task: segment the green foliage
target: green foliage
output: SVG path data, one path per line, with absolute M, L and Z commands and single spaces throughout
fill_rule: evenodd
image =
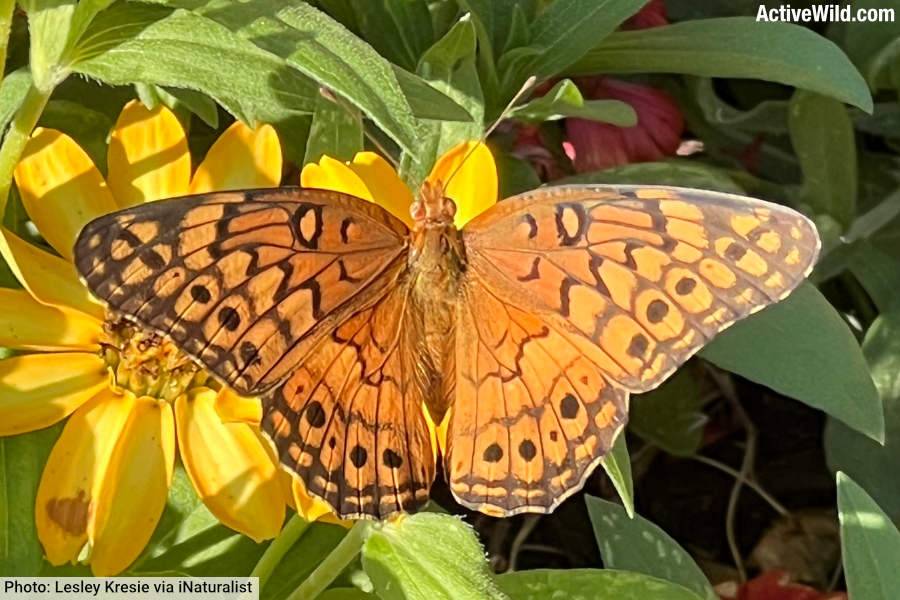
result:
M 844 550 L 843 562 L 849 591 L 852 597 L 867 600 L 887 600 L 895 595 L 900 586 L 900 573 L 886 557 L 896 557 L 900 552 L 900 532 L 870 496 L 857 484 L 844 473 L 837 472 L 838 505 L 841 527 L 841 537 Z
M 757 22 L 752 15 L 759 3 L 668 2 L 672 25 L 635 30 L 627 21 L 650 3 L 646 0 L 81 0 L 20 0 L 17 14 L 9 3 L 0 4 L 0 198 L 4 226 L 41 245 L 12 182 L 12 173 L 34 126 L 58 129 L 74 139 L 105 174 L 108 136 L 122 106 L 131 99 L 172 108 L 189 133 L 195 164 L 232 120 L 276 126 L 294 184 L 297 169 L 325 155 L 347 161 L 362 149 L 387 154 L 414 190 L 446 149 L 479 137 L 500 117 L 489 143 L 497 162 L 501 192 L 505 197 L 551 183 L 658 184 L 754 195 L 802 209 L 816 222 L 825 244 L 813 277 L 787 299 L 729 328 L 659 389 L 631 398 L 630 424 L 622 434 L 586 484 L 591 492 L 620 497 L 621 505 L 587 495 L 587 510 L 605 568 L 539 569 L 493 575 L 484 553 L 523 552 L 524 540 L 487 544 L 485 521 L 430 512 L 377 524 L 359 523 L 349 530 L 333 525 L 301 523 L 277 541 L 258 544 L 220 524 L 197 495 L 182 467 L 177 467 L 165 511 L 150 543 L 125 575 L 265 575 L 264 599 L 316 596 L 325 600 L 449 598 L 551 598 L 712 600 L 711 584 L 685 549 L 644 515 L 666 500 L 644 496 L 647 461 L 707 460 L 712 432 L 734 446 L 733 430 L 721 431 L 721 421 L 735 421 L 733 403 L 757 407 L 741 379 L 767 387 L 783 406 L 793 399 L 828 415 L 823 449 L 835 473 L 847 587 L 855 600 L 887 599 L 900 584 L 896 570 L 883 568 L 883 558 L 900 554 L 900 483 L 900 305 L 900 102 L 900 38 L 895 23 L 848 23 L 828 28 L 827 37 L 799 25 Z M 622 134 L 656 126 L 637 102 L 591 96 L 580 77 L 614 76 L 670 93 L 698 150 L 578 174 L 564 152 L 571 117 L 617 125 Z M 0 439 L 0 576 L 89 575 L 86 566 L 51 567 L 44 559 L 34 526 L 34 498 L 46 456 L 61 427 Z M 858 0 L 854 8 L 900 8 L 898 0 Z M 6 264 L 1 264 L 0 285 L 18 286 Z M 496 529 L 532 522 L 518 517 Z

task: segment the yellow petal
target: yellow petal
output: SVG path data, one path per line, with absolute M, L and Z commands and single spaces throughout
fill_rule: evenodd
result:
M 0 227 L 0 253 L 21 284 L 37 300 L 43 304 L 57 307 L 76 309 L 99 320 L 103 320 L 105 311 L 102 305 L 95 301 L 86 288 L 79 280 L 73 265 L 67 261 L 26 242 L 5 228 Z
M 0 347 L 42 350 L 82 350 L 93 351 L 99 349 L 99 340 L 102 333 L 102 323 L 79 312 L 71 310 L 64 310 L 38 303 L 26 291 L 0 288 Z
M 225 387 L 218 394 L 216 401 L 216 410 L 221 420 L 225 423 L 232 423 L 239 422 L 258 427 L 262 418 L 262 405 L 259 398 L 241 396 L 229 388 Z
M 370 201 L 374 201 L 374 197 L 361 177 L 346 164 L 327 156 L 323 156 L 318 163 L 309 163 L 304 166 L 301 172 L 301 187 L 323 189 L 345 193 Z
M 95 576 L 113 576 L 123 571 L 138 557 L 153 533 L 165 507 L 173 472 L 175 455 L 175 429 L 171 406 L 165 402 L 145 396 L 137 399 L 120 434 L 96 497 L 95 509 L 89 522 L 88 535 L 92 545 L 90 560 L 91 570 Z
M 191 164 L 187 141 L 183 128 L 175 115 L 167 108 L 161 105 L 150 111 L 137 101 L 130 101 L 123 109 L 111 134 L 108 152 L 108 178 L 109 186 L 118 204 L 123 207 L 150 201 L 188 194 L 190 185 Z
M 110 458 L 135 401 L 131 393 L 119 394 L 106 387 L 87 403 L 73 413 L 51 452 L 43 472 L 36 497 L 35 514 L 37 531 L 48 561 L 55 566 L 76 560 L 88 538 L 87 533 L 90 519 L 94 513 L 99 485 L 105 476 Z
M 200 497 L 211 511 L 222 523 L 258 541 L 274 537 L 280 530 L 284 518 L 285 506 L 275 465 L 267 452 L 261 437 L 251 426 L 243 423 L 223 423 L 216 411 L 216 392 L 205 388 L 200 388 L 178 398 L 175 405 L 178 446 L 187 473 Z
M 302 481 L 297 477 L 293 477 L 292 489 L 295 506 L 298 514 L 307 521 L 311 522 L 316 521 L 327 523 L 340 525 L 349 529 L 353 524 L 353 520 L 342 520 L 337 517 L 328 504 L 317 498 L 313 498 L 308 494 Z
M 457 211 L 454 221 L 457 228 L 461 228 L 470 220 L 497 203 L 498 183 L 496 165 L 490 150 L 484 143 L 472 142 L 464 142 L 451 149 L 439 158 L 427 180 L 432 183 L 440 182 L 446 185 L 444 194 L 454 200 L 457 206 Z
M 42 235 L 62 256 L 71 259 L 74 240 L 84 224 L 93 219 L 116 209 L 116 205 L 101 175 L 89 157 L 71 138 L 55 130 L 37 128 L 27 144 L 21 160 L 15 169 L 15 180 L 26 210 Z
M 410 206 L 413 201 L 413 194 L 399 176 L 394 168 L 381 156 L 373 152 L 358 152 L 348 166 L 363 182 L 375 202 L 412 227 L 414 223 L 410 213 Z
M 280 183 L 282 171 L 282 152 L 276 132 L 271 126 L 265 124 L 253 130 L 239 121 L 230 126 L 211 147 L 193 177 L 190 188 L 191 194 L 246 188 L 259 188 L 276 187 Z
M 12 357 L 0 361 L 0 436 L 14 435 L 47 427 L 61 420 L 98 393 L 103 388 L 108 385 L 108 376 L 105 362 L 93 353 L 59 353 L 47 354 L 39 353 Z

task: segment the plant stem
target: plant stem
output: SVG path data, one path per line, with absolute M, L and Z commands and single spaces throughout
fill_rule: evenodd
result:
M 322 593 L 359 553 L 367 537 L 371 523 L 364 520 L 358 520 L 347 534 L 328 556 L 322 561 L 303 583 L 294 590 L 287 600 L 312 600 Z
M 12 122 L 0 149 L 0 217 L 4 214 L 15 168 L 19 161 L 26 144 L 48 100 L 52 90 L 41 92 L 32 84 L 27 93 L 24 100 Z
M 5 65 L 13 15 L 15 7 L 15 0 L 0 0 L 0 81 L 1 83 L 5 72 Z
M 752 479 L 746 479 L 744 484 L 755 492 L 764 500 L 781 516 L 786 518 L 790 514 L 788 510 L 761 486 Z M 740 476 L 739 472 L 727 465 L 713 459 L 700 455 L 691 457 L 696 461 L 718 469 L 736 478 Z
M 250 577 L 259 577 L 260 591 L 264 588 L 273 572 L 284 556 L 302 536 L 311 523 L 296 514 L 289 521 L 278 536 L 273 540 L 260 559 L 251 573 Z

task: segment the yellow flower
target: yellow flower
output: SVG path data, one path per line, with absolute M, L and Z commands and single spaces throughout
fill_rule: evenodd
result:
M 70 416 L 45 465 L 36 500 L 36 526 L 48 560 L 54 565 L 87 560 L 96 576 L 121 573 L 141 552 L 153 532 L 165 506 L 177 451 L 199 496 L 222 523 L 258 541 L 276 536 L 283 522 L 286 502 L 274 456 L 258 431 L 259 401 L 241 398 L 213 382 L 169 342 L 109 316 L 80 283 L 71 262 L 73 241 L 84 223 L 107 212 L 159 198 L 224 189 L 278 186 L 283 162 L 276 133 L 269 125 L 253 129 L 236 122 L 215 142 L 192 177 L 186 134 L 175 115 L 163 107 L 149 110 L 135 101 L 125 106 L 113 130 L 108 151 L 109 175 L 105 180 L 82 149 L 68 136 L 50 129 L 36 129 L 14 174 L 26 210 L 40 233 L 59 255 L 48 252 L 0 227 L 0 251 L 25 290 L 0 289 L 0 346 L 25 351 L 0 362 L 0 435 L 12 435 L 43 428 Z
M 410 206 L 414 200 L 414 194 L 401 179 L 395 169 L 381 156 L 372 152 L 358 152 L 352 161 L 345 163 L 324 155 L 319 162 L 305 165 L 301 173 L 301 186 L 347 193 L 377 203 L 412 227 L 413 221 L 410 212 Z M 495 161 L 486 145 L 478 142 L 463 142 L 450 149 L 437 160 L 425 182 L 433 184 L 438 182 L 445 185 L 444 194 L 455 202 L 457 209 L 453 224 L 460 229 L 470 220 L 496 203 L 498 194 L 498 179 Z M 332 523 L 338 521 L 329 508 L 323 501 L 308 497 L 301 481 L 294 479 L 293 490 L 298 513 L 308 520 L 322 519 Z M 423 405 L 422 409 L 427 418 L 435 451 L 444 451 L 450 410 L 439 425 L 432 423 L 427 409 Z

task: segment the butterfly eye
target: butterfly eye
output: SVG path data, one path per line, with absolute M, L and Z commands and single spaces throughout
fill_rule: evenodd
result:
M 414 201 L 410 206 L 410 214 L 414 220 L 419 221 L 424 219 L 426 215 L 425 208 L 422 202 L 418 201 Z
M 449 219 L 453 219 L 457 211 L 457 207 L 455 203 L 451 198 L 445 197 L 444 200 L 444 209 Z

